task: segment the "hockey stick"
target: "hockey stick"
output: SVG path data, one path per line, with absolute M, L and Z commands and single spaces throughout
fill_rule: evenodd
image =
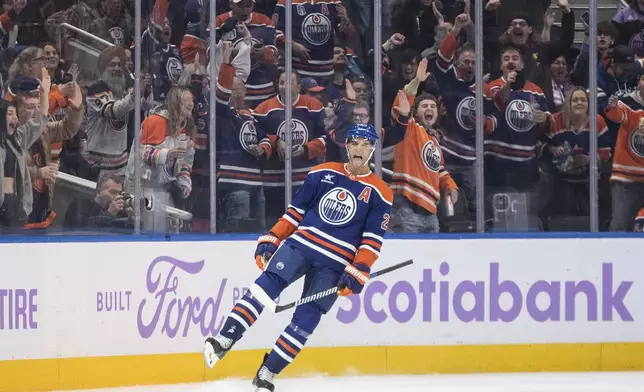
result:
M 314 301 L 319 299 L 333 294 L 339 291 L 339 287 L 333 287 L 326 290 L 300 299 L 294 302 L 283 305 L 277 305 L 273 303 L 270 307 L 274 313 L 278 313 L 303 304 Z M 406 261 L 405 261 L 383 269 L 370 274 L 370 278 L 374 278 L 407 266 L 413 264 L 413 260 L 411 259 Z

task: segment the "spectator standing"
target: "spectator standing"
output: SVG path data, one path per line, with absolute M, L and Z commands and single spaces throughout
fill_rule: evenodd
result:
M 3 181 L 0 185 L 0 227 L 11 227 L 16 228 L 24 224 L 33 207 L 32 182 L 30 173 L 27 164 L 29 153 L 29 149 L 45 130 L 48 112 L 51 81 L 47 72 L 43 67 L 40 83 L 42 89 L 38 114 L 22 126 L 18 126 L 18 118 L 15 105 L 6 101 L 0 101 L 0 114 L 5 120 L 0 122 L 0 177 Z
M 101 75 L 101 79 L 87 89 L 87 119 L 85 130 L 87 137 L 87 161 L 94 169 L 90 180 L 95 180 L 101 171 L 109 171 L 116 175 L 124 175 L 128 160 L 127 139 L 128 114 L 134 110 L 135 102 L 134 93 L 128 82 L 125 71 L 125 50 L 117 45 L 104 50 L 99 57 L 98 64 L 98 70 Z M 142 92 L 150 84 L 149 79 L 142 78 Z
M 148 200 L 152 200 L 153 206 L 152 211 L 144 210 L 142 217 L 144 230 L 150 230 L 156 232 L 166 232 L 168 228 L 168 221 L 165 210 L 166 206 L 184 208 L 185 199 L 190 195 L 192 188 L 191 174 L 194 157 L 194 141 L 196 130 L 193 117 L 194 99 L 189 89 L 184 87 L 174 87 L 169 92 L 164 105 L 155 109 L 152 114 L 143 121 L 141 133 L 140 162 L 134 155 L 130 153 L 126 173 L 125 188 L 128 193 L 134 194 L 135 164 L 141 162 L 141 169 L 143 193 Z

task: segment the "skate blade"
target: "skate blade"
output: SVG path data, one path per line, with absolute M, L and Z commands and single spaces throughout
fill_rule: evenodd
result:
M 215 353 L 213 346 L 208 342 L 206 342 L 203 350 L 204 358 L 206 364 L 208 368 L 213 368 L 215 364 L 219 361 L 219 358 Z

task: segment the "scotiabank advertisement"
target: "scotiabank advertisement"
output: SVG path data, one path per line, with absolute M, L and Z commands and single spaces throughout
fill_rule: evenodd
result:
M 463 345 L 468 344 L 644 342 L 644 265 L 639 257 L 644 253 L 644 240 L 608 239 L 386 240 L 382 254 L 373 271 L 413 258 L 414 264 L 369 281 L 361 295 L 338 299 L 333 309 L 324 318 L 307 346 Z M 167 242 L 0 244 L 0 332 L 3 344 L 0 360 L 119 355 L 200 352 L 205 338 L 218 332 L 233 305 L 260 274 L 253 260 L 255 241 L 216 241 L 208 242 Z M 266 311 L 235 349 L 269 349 L 292 317 L 292 310 L 277 314 Z M 279 304 L 298 300 L 303 282 L 297 282 L 278 299 Z

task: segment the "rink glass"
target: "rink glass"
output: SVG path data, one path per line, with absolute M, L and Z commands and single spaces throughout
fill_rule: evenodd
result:
M 472 135 L 475 158 L 465 176 L 470 189 L 460 186 L 457 203 L 449 204 L 443 191 L 436 211 L 441 233 L 455 232 L 596 231 L 606 230 L 606 166 L 598 164 L 597 143 L 589 143 L 587 182 L 575 188 L 572 196 L 559 185 L 551 157 L 536 157 L 538 181 L 526 188 L 515 189 L 511 186 L 500 186 L 488 178 L 490 171 L 488 167 L 490 152 L 486 153 L 484 116 L 476 114 L 484 105 L 484 88 L 475 88 L 475 100 L 470 100 L 464 118 Z M 284 124 L 291 122 L 292 126 L 266 130 L 275 134 L 283 131 L 285 158 L 278 161 L 284 168 L 264 175 L 283 176 L 279 186 L 264 186 L 249 194 L 232 197 L 219 189 L 214 172 L 217 167 L 218 154 L 235 154 L 217 147 L 219 121 L 213 103 L 216 99 L 214 85 L 207 80 L 217 80 L 215 58 L 211 56 L 204 63 L 210 62 L 204 93 L 211 104 L 208 119 L 207 140 L 200 140 L 200 146 L 210 150 L 208 164 L 201 174 L 193 174 L 193 188 L 184 205 L 172 207 L 158 203 L 147 204 L 131 203 L 134 210 L 131 226 L 99 230 L 95 227 L 79 227 L 74 230 L 63 227 L 62 221 L 71 199 L 80 195 L 92 199 L 96 192 L 92 184 L 79 177 L 71 180 L 66 176 L 57 182 L 53 203 L 59 217 L 49 228 L 29 231 L 28 235 L 66 233 L 113 235 L 150 234 L 258 233 L 268 231 L 280 215 L 274 211 L 284 210 L 298 186 L 294 180 L 293 151 L 301 141 L 292 133 L 298 131 L 297 122 L 293 122 L 293 109 L 287 105 Z M 146 30 L 149 10 L 141 10 L 139 1 L 131 9 L 134 25 L 133 71 L 136 106 L 131 115 L 135 161 L 141 162 L 139 142 L 141 134 L 138 124 L 149 114 L 141 110 L 139 80 L 150 73 L 140 54 L 140 34 Z M 368 121 L 380 130 L 391 124 L 391 103 L 385 101 L 383 76 L 377 71 L 374 80 L 355 78 L 351 87 L 369 106 L 366 114 L 358 108 L 353 120 L 364 121 L 368 113 Z M 484 1 L 471 1 L 470 14 L 474 23 L 472 36 L 475 44 L 475 82 L 480 87 L 493 58 L 500 56 L 500 50 L 489 50 L 489 31 L 503 31 L 506 26 L 483 26 L 483 10 L 476 7 Z M 355 33 L 371 48 L 375 42 L 383 43 L 392 36 L 389 10 L 375 2 L 373 13 L 369 15 L 368 29 Z M 65 61 L 78 63 L 82 74 L 97 76 L 94 67 L 95 62 L 85 61 L 71 41 L 58 41 L 57 45 Z M 387 181 L 391 181 L 394 147 L 388 149 L 379 143 L 373 157 L 373 170 Z M 285 29 L 286 45 L 280 52 L 285 58 L 279 72 L 293 70 L 292 29 Z M 590 97 L 589 101 L 590 139 L 596 138 L 595 115 L 597 111 L 595 80 L 590 78 Z M 136 169 L 133 200 L 141 200 L 146 190 L 139 179 L 146 174 Z M 145 227 L 143 216 L 151 213 L 167 218 L 165 224 L 158 227 Z M 95 50 L 89 54 L 95 57 L 103 49 L 111 45 L 101 40 L 85 36 Z M 208 9 L 201 10 L 206 20 L 214 20 L 213 13 L 222 14 L 216 8 L 226 2 L 213 2 Z M 397 70 L 413 79 L 421 57 L 413 57 L 408 69 Z M 215 53 L 215 32 L 202 29 L 201 33 Z M 231 222 L 231 212 L 250 207 L 250 213 L 236 222 Z M 589 37 L 596 36 L 596 10 L 591 8 Z M 556 18 L 553 37 L 558 34 L 561 12 L 553 1 L 552 10 Z M 541 16 L 533 16 L 533 34 L 540 35 L 543 22 Z M 569 208 L 565 211 L 551 212 L 549 206 L 557 206 L 565 196 Z M 534 108 L 529 105 L 509 115 L 530 116 Z M 374 55 L 372 68 L 379 71 L 382 67 L 383 58 Z M 596 60 L 596 40 L 589 39 L 591 60 Z M 286 78 L 286 99 L 291 98 L 293 79 Z M 288 7 L 285 16 L 287 26 L 297 9 Z M 589 61 L 589 74 L 596 74 L 596 62 Z M 576 31 L 575 46 L 579 44 L 584 32 Z M 572 7 L 576 20 L 584 10 Z M 182 42 L 173 34 L 173 42 L 178 48 Z M 459 171 L 453 165 L 445 164 L 447 171 Z M 430 60 L 430 80 L 436 76 Z M 445 129 L 444 136 L 449 137 L 451 130 Z M 195 126 L 204 128 L 200 119 Z M 394 62 L 391 56 L 384 61 Z M 278 155 L 274 149 L 273 160 Z M 323 98 L 325 106 L 329 98 Z

